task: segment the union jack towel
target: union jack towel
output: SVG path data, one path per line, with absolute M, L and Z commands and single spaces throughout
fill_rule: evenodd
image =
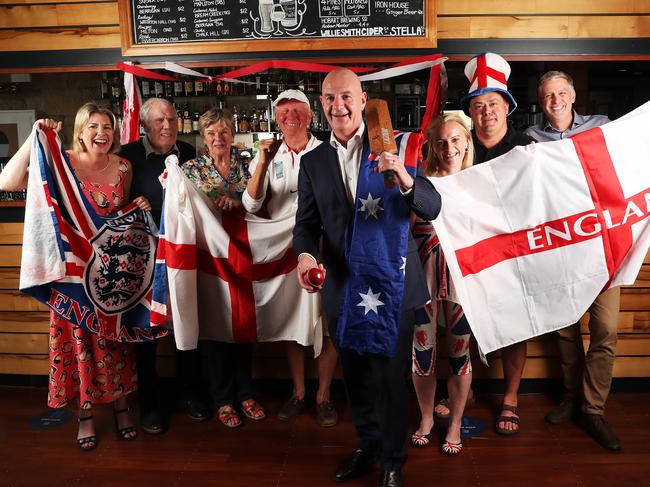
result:
M 448 177 L 430 179 L 442 197 L 442 211 L 433 223 L 444 252 L 460 303 L 464 310 L 481 351 L 485 353 L 576 323 L 602 290 L 634 282 L 650 245 L 650 102 L 622 118 L 564 140 L 517 147 L 503 156 Z
M 107 217 L 97 215 L 81 189 L 67 157 L 55 132 L 37 130 L 34 135 L 30 161 L 19 289 L 46 304 L 56 313 L 77 326 L 113 341 L 134 342 L 150 340 L 169 334 L 165 328 L 157 325 L 164 324 L 164 313 L 151 315 L 151 287 L 154 276 L 154 260 L 156 245 L 156 231 L 150 216 L 132 204 Z
M 211 201 L 188 180 L 178 165 L 176 156 L 169 156 L 166 161 L 165 196 L 158 255 L 158 264 L 167 266 L 170 304 L 177 349 L 184 350 L 196 348 L 199 338 L 237 343 L 286 340 L 313 346 L 316 356 L 320 351 L 322 339 L 319 296 L 301 291 L 295 274 L 296 260 L 292 247 L 293 215 L 269 221 L 241 211 L 220 212 Z

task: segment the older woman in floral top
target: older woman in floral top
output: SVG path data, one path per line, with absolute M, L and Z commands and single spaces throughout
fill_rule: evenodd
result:
M 186 162 L 182 166 L 183 171 L 196 187 L 204 193 L 214 202 L 215 206 L 223 211 L 231 211 L 242 206 L 241 197 L 250 179 L 250 173 L 233 151 L 234 128 L 232 115 L 226 110 L 212 108 L 202 115 L 199 121 L 200 133 L 207 148 L 208 154 Z M 252 398 L 251 381 L 251 365 L 253 344 L 239 344 L 214 341 L 208 341 L 208 366 L 210 377 L 210 392 L 218 412 L 218 420 L 226 426 L 233 428 L 243 424 L 237 405 L 239 405 L 244 415 L 253 420 L 263 420 L 266 416 L 264 409 Z

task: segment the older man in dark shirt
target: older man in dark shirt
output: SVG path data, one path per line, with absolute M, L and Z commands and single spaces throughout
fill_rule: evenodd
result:
M 165 168 L 165 159 L 171 154 L 175 154 L 181 163 L 194 158 L 196 154 L 194 147 L 190 144 L 177 140 L 178 129 L 176 112 L 172 104 L 164 99 L 153 98 L 146 101 L 141 107 L 140 116 L 145 132 L 145 137 L 138 141 L 127 144 L 121 148 L 119 155 L 130 161 L 133 167 L 132 197 L 145 196 L 151 203 L 153 216 L 156 222 L 160 221 L 163 203 L 163 193 L 159 178 Z M 147 433 L 156 434 L 164 432 L 164 426 L 157 398 L 156 350 L 158 342 L 152 341 L 138 344 L 136 348 L 137 356 L 141 426 Z M 203 400 L 199 389 L 200 381 L 200 358 L 197 350 L 187 351 L 176 350 L 177 369 L 180 383 L 183 406 L 190 418 L 197 421 L 203 421 L 209 418 L 209 409 Z

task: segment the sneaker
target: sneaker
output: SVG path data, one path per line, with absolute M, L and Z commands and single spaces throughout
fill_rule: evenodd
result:
M 590 414 L 586 413 L 581 413 L 580 420 L 581 425 L 589 435 L 593 437 L 595 441 L 603 447 L 611 451 L 617 451 L 621 449 L 621 444 L 619 439 L 613 430 L 611 426 L 606 420 L 603 415 Z
M 324 428 L 331 427 L 335 426 L 338 422 L 338 413 L 330 401 L 324 401 L 316 405 L 316 418 L 319 425 Z
M 278 418 L 282 421 L 288 421 L 301 414 L 305 410 L 306 406 L 305 399 L 300 399 L 294 396 L 293 396 L 283 404 L 278 413 Z
M 557 425 L 566 423 L 574 419 L 578 411 L 578 403 L 572 399 L 566 398 L 545 416 L 546 421 L 552 424 Z

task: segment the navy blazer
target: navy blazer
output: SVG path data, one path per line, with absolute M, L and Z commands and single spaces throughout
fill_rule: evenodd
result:
M 353 217 L 353 209 L 347 197 L 336 151 L 330 143 L 329 139 L 302 157 L 298 183 L 298 207 L 293 235 L 294 251 L 297 257 L 302 253 L 308 253 L 315 257 L 319 256 L 327 272 L 326 278 L 321 293 L 323 310 L 327 316 L 338 317 L 342 298 L 342 289 L 348 274 L 345 256 L 346 231 Z M 403 310 L 413 309 L 426 303 L 430 297 L 415 243 L 409 231 L 409 236 L 405 278 Z M 423 219 L 432 220 L 438 215 L 441 205 L 440 195 L 419 168 L 413 190 L 406 198 L 414 212 Z

